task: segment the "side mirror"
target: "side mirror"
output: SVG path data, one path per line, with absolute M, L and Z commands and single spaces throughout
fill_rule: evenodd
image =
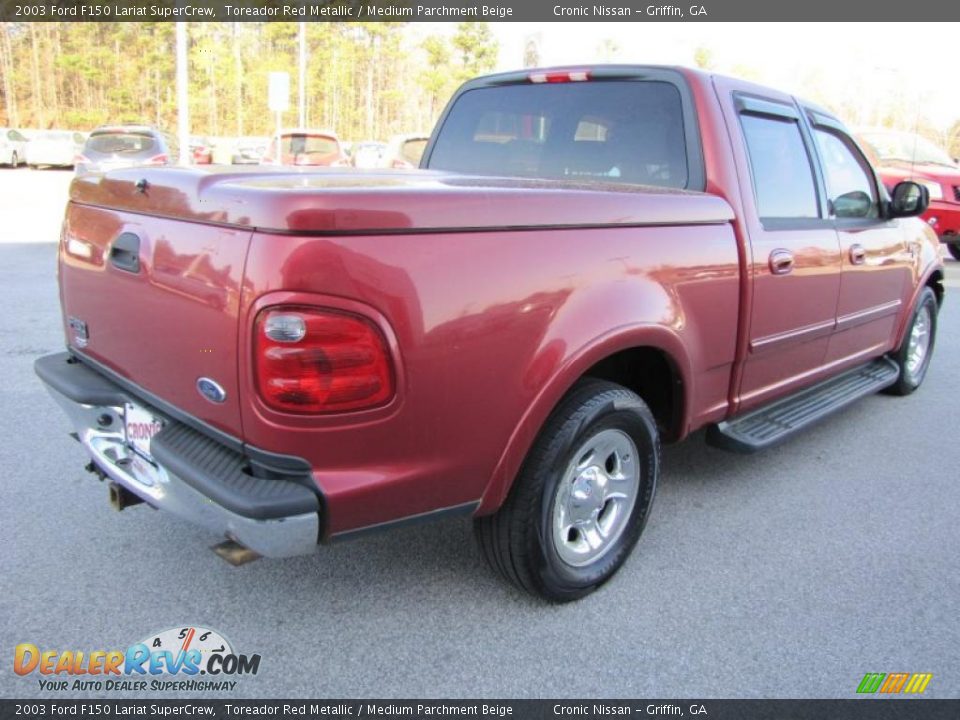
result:
M 866 193 L 862 191 L 852 191 L 836 198 L 833 202 L 835 215 L 839 218 L 863 218 L 868 217 L 874 204 L 872 198 Z
M 929 207 L 929 189 L 913 181 L 904 181 L 897 184 L 892 190 L 888 214 L 891 218 L 919 216 Z

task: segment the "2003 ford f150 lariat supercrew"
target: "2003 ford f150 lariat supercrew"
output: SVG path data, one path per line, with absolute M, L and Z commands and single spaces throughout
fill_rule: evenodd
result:
M 448 104 L 425 150 L 421 169 L 401 172 L 336 170 L 136 168 L 77 178 L 72 186 L 59 252 L 59 281 L 68 351 L 39 359 L 35 369 L 67 413 L 118 507 L 141 500 L 202 525 L 259 555 L 280 557 L 312 552 L 321 543 L 401 523 L 460 513 L 473 515 L 480 546 L 491 565 L 529 592 L 560 601 L 584 596 L 612 576 L 635 545 L 648 517 L 659 473 L 660 447 L 707 426 L 707 441 L 739 452 L 765 448 L 860 396 L 882 389 L 904 396 L 923 382 L 933 347 L 944 272 L 936 236 L 916 217 L 929 203 L 926 189 L 908 181 L 887 192 L 842 124 L 828 112 L 779 91 L 686 69 L 602 65 L 494 75 L 464 84 Z

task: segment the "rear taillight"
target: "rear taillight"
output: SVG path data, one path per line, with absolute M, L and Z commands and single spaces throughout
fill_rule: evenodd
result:
M 391 168 L 398 169 L 411 169 L 415 167 L 407 161 L 400 159 L 394 159 L 391 163 Z
M 387 344 L 381 333 L 372 322 L 360 316 L 334 310 L 295 306 L 267 308 L 258 315 L 254 330 L 255 373 L 259 392 L 264 402 L 272 409 L 298 413 L 321 413 L 367 409 L 386 404 L 394 394 L 393 373 Z
M 575 82 L 586 81 L 590 79 L 589 71 L 583 70 L 568 71 L 536 72 L 528 74 L 529 81 L 533 83 L 552 83 Z
M 74 164 L 81 164 L 88 163 L 91 161 L 87 157 L 81 154 L 75 155 L 73 160 Z
M 167 164 L 168 160 L 168 156 L 165 154 L 159 154 L 152 157 L 145 161 L 145 165 L 163 165 Z

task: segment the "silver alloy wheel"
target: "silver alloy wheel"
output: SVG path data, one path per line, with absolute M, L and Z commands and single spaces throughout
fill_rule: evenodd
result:
M 640 463 L 636 446 L 632 438 L 620 429 L 606 429 L 587 439 L 576 451 L 562 478 L 553 503 L 552 530 L 554 546 L 560 558 L 570 566 L 581 567 L 590 564 L 610 550 L 626 529 L 638 495 L 640 486 Z
M 929 306 L 924 304 L 920 309 L 911 328 L 906 357 L 906 369 L 910 379 L 916 379 L 917 374 L 922 368 L 928 353 L 931 336 L 930 332 L 932 319 Z

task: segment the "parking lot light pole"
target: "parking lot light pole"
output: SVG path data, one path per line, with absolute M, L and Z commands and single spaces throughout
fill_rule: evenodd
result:
M 179 156 L 178 160 L 181 165 L 189 164 L 190 155 L 189 142 L 188 72 L 187 43 L 187 30 L 185 22 L 176 21 L 176 82 L 178 115 L 177 130 L 179 149 Z
M 306 128 L 305 103 L 306 54 L 306 22 L 299 22 L 299 85 L 298 89 L 299 111 L 299 128 Z

